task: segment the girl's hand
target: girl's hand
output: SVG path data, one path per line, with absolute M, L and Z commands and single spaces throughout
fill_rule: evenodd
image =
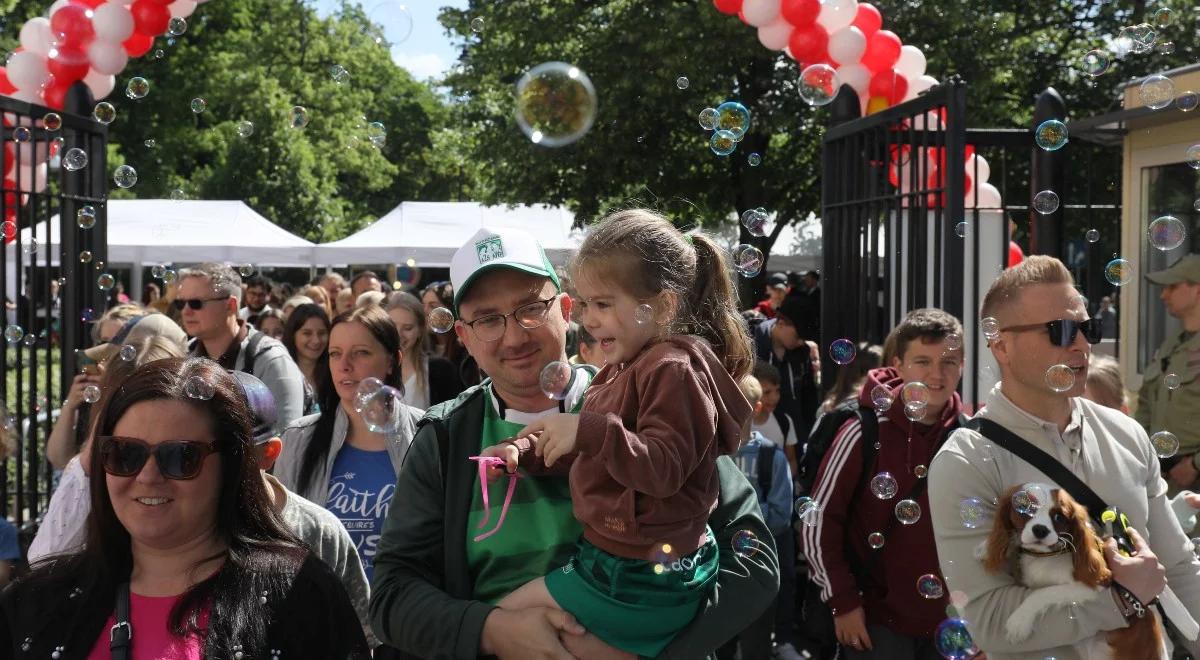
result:
M 504 469 L 497 465 L 487 467 L 487 475 L 488 483 L 493 483 L 504 473 L 512 474 L 516 472 L 519 458 L 519 449 L 513 444 L 508 442 L 504 442 L 484 449 L 479 456 L 489 456 L 502 458 L 505 462 Z
M 100 379 L 95 376 L 87 374 L 79 374 L 74 377 L 65 402 L 64 407 L 71 409 L 77 409 L 84 403 L 83 392 L 88 385 L 99 385 Z
M 548 467 L 552 466 L 562 456 L 573 451 L 575 447 L 579 421 L 577 414 L 555 413 L 526 427 L 516 434 L 517 437 L 540 434 L 536 442 L 535 454 L 543 458 L 543 462 Z

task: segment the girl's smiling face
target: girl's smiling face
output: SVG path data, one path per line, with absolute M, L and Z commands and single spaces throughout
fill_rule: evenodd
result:
M 581 313 L 580 322 L 597 341 L 597 345 L 607 364 L 622 364 L 630 361 L 639 354 L 646 345 L 663 331 L 666 318 L 670 317 L 664 293 L 650 300 L 642 300 L 625 290 L 610 278 L 603 277 L 592 268 L 577 274 L 576 283 Z

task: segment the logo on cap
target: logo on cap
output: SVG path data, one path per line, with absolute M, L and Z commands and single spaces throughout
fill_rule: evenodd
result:
M 477 254 L 478 262 L 482 264 L 505 256 L 504 250 L 500 237 L 490 237 L 475 244 Z

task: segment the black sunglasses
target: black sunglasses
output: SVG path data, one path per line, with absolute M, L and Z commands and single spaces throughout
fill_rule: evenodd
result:
M 1099 344 L 1102 338 L 1102 329 L 1100 323 L 1097 319 L 1089 319 L 1082 321 L 1077 321 L 1069 319 L 1059 319 L 1044 323 L 1016 326 L 1001 329 L 1001 331 L 1024 332 L 1044 329 L 1048 330 L 1051 343 L 1056 346 L 1065 347 L 1072 345 L 1081 330 L 1089 344 Z
M 214 443 L 191 441 L 169 441 L 152 446 L 140 439 L 114 436 L 102 436 L 97 438 L 100 444 L 102 467 L 107 474 L 120 477 L 132 477 L 140 473 L 150 456 L 154 456 L 157 467 L 164 479 L 189 480 L 195 478 L 201 470 L 206 457 L 219 451 Z
M 171 304 L 178 311 L 182 311 L 185 306 L 195 310 L 200 310 L 206 302 L 227 300 L 231 296 L 223 296 L 223 297 L 203 299 L 187 299 L 189 300 L 177 299 L 173 300 Z

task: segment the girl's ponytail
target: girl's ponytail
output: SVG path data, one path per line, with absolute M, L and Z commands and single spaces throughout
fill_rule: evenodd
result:
M 709 341 L 731 375 L 737 380 L 750 373 L 754 362 L 754 355 L 744 321 L 738 311 L 736 294 L 730 275 L 730 269 L 723 250 L 704 234 L 697 233 L 686 236 L 696 251 L 695 277 L 688 293 L 687 306 L 698 334 Z

